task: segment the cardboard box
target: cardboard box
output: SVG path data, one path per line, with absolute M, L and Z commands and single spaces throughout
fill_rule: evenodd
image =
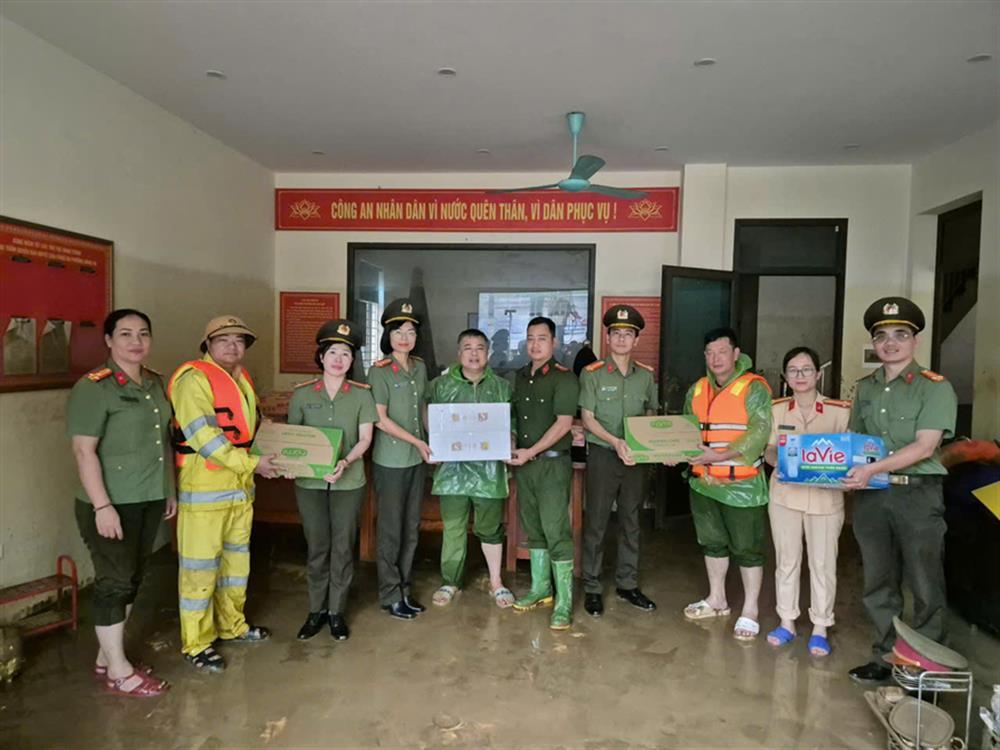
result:
M 343 440 L 343 431 L 338 429 L 293 425 L 274 422 L 264 422 L 260 427 L 251 450 L 252 455 L 268 455 L 277 454 L 276 463 L 280 464 L 283 475 L 295 478 L 320 478 L 333 471 L 339 458 Z
M 428 408 L 428 423 L 429 443 L 434 461 L 447 462 L 493 460 L 507 460 L 511 457 L 510 405 L 505 403 L 469 403 L 465 404 L 431 404 Z
M 886 455 L 885 447 L 881 438 L 857 433 L 820 433 L 816 434 L 779 434 L 777 475 L 779 481 L 788 484 L 807 484 L 821 488 L 842 489 L 841 480 L 853 466 L 877 461 Z M 868 484 L 868 489 L 883 489 L 889 486 L 889 478 L 887 472 L 874 475 Z
M 681 462 L 701 453 L 698 446 L 703 439 L 697 418 L 689 415 L 670 415 L 668 416 L 647 416 L 627 417 L 625 421 L 625 439 L 637 463 L 661 463 L 665 461 Z

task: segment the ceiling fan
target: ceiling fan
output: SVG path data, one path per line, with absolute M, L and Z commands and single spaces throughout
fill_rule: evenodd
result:
M 590 178 L 605 165 L 605 160 L 593 155 L 584 155 L 577 157 L 577 141 L 585 120 L 585 114 L 581 112 L 570 112 L 566 115 L 569 131 L 573 140 L 573 166 L 568 177 L 556 183 L 544 185 L 504 190 L 490 191 L 496 193 L 506 193 L 543 190 L 555 188 L 570 192 L 593 192 L 625 200 L 637 200 L 646 197 L 646 193 L 639 191 L 623 189 L 590 183 Z

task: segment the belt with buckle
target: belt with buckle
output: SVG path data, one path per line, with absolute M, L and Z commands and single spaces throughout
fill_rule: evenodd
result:
M 536 458 L 554 458 L 566 456 L 570 455 L 570 451 L 566 450 L 547 450 L 537 455 Z
M 919 475 L 897 474 L 890 474 L 889 479 L 890 485 L 903 486 L 913 486 L 926 485 L 943 482 L 944 477 L 941 475 Z

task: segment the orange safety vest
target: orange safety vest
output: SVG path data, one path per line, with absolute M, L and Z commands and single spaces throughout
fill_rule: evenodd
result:
M 771 393 L 766 379 L 753 373 L 745 373 L 736 378 L 716 394 L 708 377 L 703 377 L 696 383 L 692 401 L 692 411 L 699 421 L 702 432 L 702 440 L 709 447 L 721 453 L 727 450 L 731 442 L 744 434 L 748 428 L 748 418 L 745 399 L 751 383 L 757 381 L 763 383 Z M 709 477 L 733 480 L 747 479 L 757 475 L 763 460 L 759 459 L 749 466 L 733 461 L 726 461 L 708 465 L 691 466 L 692 474 L 701 477 L 707 473 Z
M 247 449 L 251 447 L 254 437 L 247 422 L 243 407 L 243 395 L 236 381 L 222 368 L 205 360 L 193 360 L 185 363 L 179 368 L 168 384 L 167 395 L 171 400 L 174 384 L 177 376 L 186 365 L 202 372 L 207 378 L 213 394 L 214 410 L 218 426 L 226 437 L 235 447 Z M 179 424 L 175 417 L 172 421 L 171 435 L 175 453 L 175 462 L 178 467 L 183 466 L 186 456 L 198 452 L 188 444 Z M 241 373 L 256 395 L 255 387 L 249 374 L 244 368 Z M 207 460 L 205 468 L 212 469 L 223 468 Z

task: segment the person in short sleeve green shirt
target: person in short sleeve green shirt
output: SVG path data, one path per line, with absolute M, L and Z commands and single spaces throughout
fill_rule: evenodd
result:
M 918 306 L 904 297 L 885 297 L 873 303 L 863 317 L 881 367 L 857 383 L 850 423 L 850 430 L 883 438 L 888 455 L 880 461 L 853 467 L 844 481 L 845 488 L 856 490 L 853 518 L 854 533 L 861 551 L 864 575 L 863 605 L 873 624 L 872 661 L 850 670 L 851 678 L 861 683 L 885 681 L 891 673 L 880 658 L 891 650 L 896 637 L 893 617 L 903 617 L 900 581 L 906 581 L 913 595 L 913 627 L 922 635 L 940 643 L 945 635 L 946 603 L 943 555 L 945 530 L 943 494 L 943 481 L 946 471 L 940 461 L 940 441 L 953 435 L 958 404 L 954 389 L 943 376 L 923 368 L 914 360 L 926 319 Z M 873 474 L 889 471 L 891 486 L 881 490 L 866 489 Z
M 168 688 L 165 682 L 134 668 L 124 653 L 123 638 L 124 626 L 138 590 L 144 567 L 163 519 L 173 517 L 177 510 L 172 457 L 168 432 L 172 412 L 160 375 L 143 364 L 151 349 L 152 333 L 149 317 L 137 310 L 122 309 L 111 312 L 104 323 L 105 342 L 111 352 L 105 366 L 90 372 L 74 385 L 68 402 L 66 421 L 78 470 L 75 511 L 78 528 L 93 558 L 95 582 L 91 601 L 96 632 L 100 646 L 94 671 L 112 693 L 148 696 L 159 695 Z
M 379 584 L 379 600 L 383 609 L 397 619 L 411 619 L 425 610 L 410 591 L 410 577 L 419 535 L 419 528 L 425 491 L 426 463 L 431 457 L 425 427 L 426 400 L 428 385 L 426 368 L 421 358 L 412 355 L 418 340 L 421 318 L 416 305 L 408 299 L 397 299 L 386 306 L 381 319 L 384 328 L 379 347 L 387 356 L 373 364 L 367 376 L 379 412 L 373 455 L 373 476 L 377 493 L 377 529 L 376 556 Z
M 311 638 L 327 623 L 334 640 L 346 640 L 350 635 L 344 612 L 354 567 L 354 546 L 360 509 L 364 499 L 366 482 L 363 457 L 371 443 L 378 416 L 370 386 L 347 379 L 362 341 L 361 327 L 345 318 L 326 322 L 317 333 L 316 363 L 322 370 L 322 377 L 300 384 L 295 390 L 289 403 L 288 424 L 341 429 L 343 433 L 341 456 L 333 472 L 321 478 L 299 478 L 295 480 L 295 493 L 308 549 L 307 574 L 309 613 L 298 634 L 300 640 Z

